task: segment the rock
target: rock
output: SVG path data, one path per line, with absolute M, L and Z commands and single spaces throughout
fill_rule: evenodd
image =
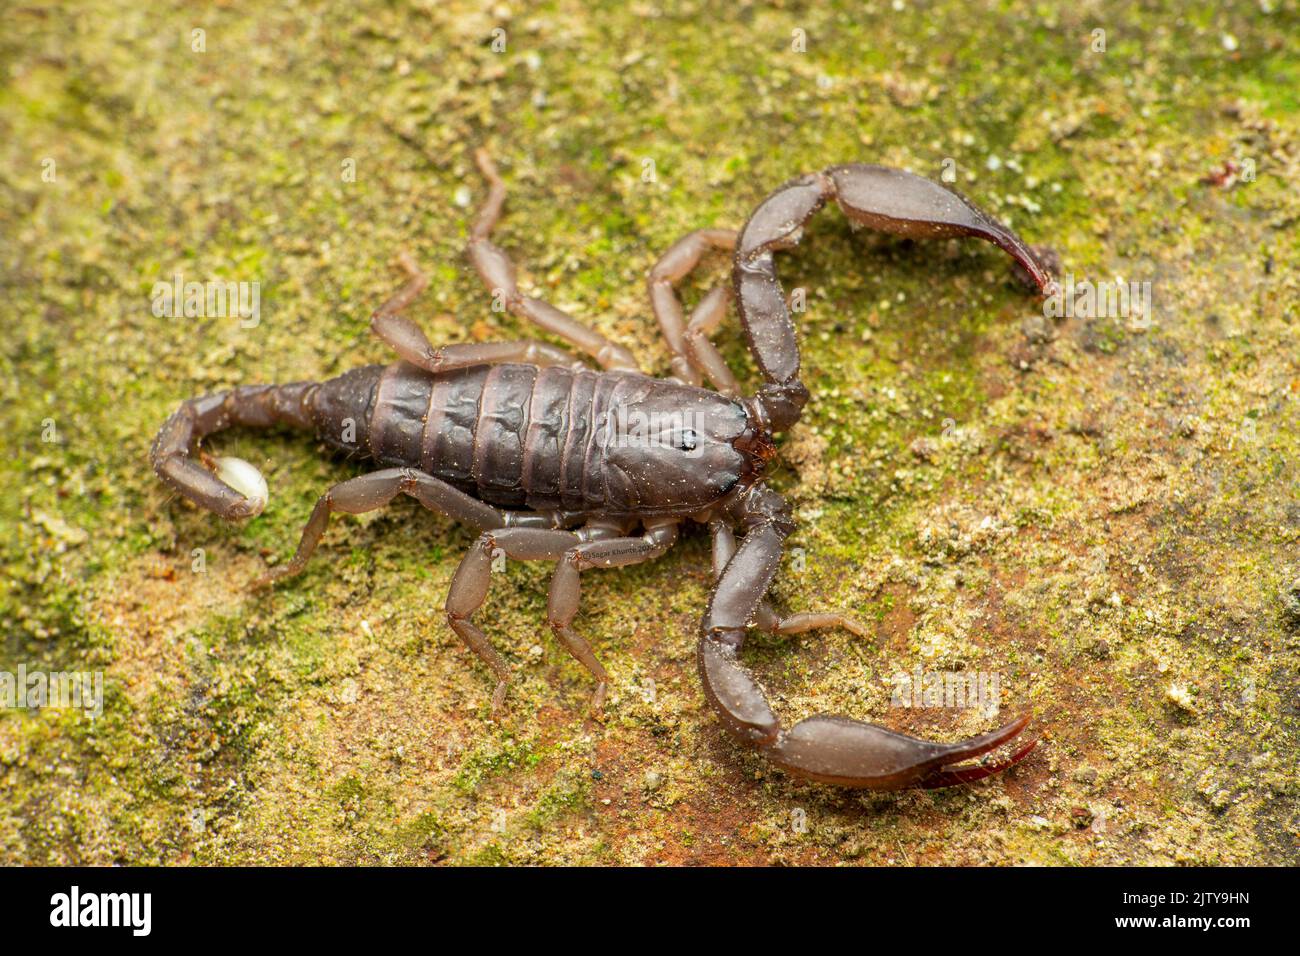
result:
M 69 545 L 76 546 L 86 543 L 89 539 L 88 533 L 82 529 L 66 522 L 59 515 L 35 509 L 32 516 L 34 521 L 59 541 Z
M 1104 639 L 1095 639 L 1087 646 L 1087 652 L 1093 657 L 1099 660 L 1103 660 L 1111 657 L 1111 649 L 1109 643 Z
M 911 453 L 918 459 L 928 463 L 932 461 L 939 451 L 937 444 L 931 439 L 927 437 L 919 437 L 911 443 L 910 448 Z
M 1300 576 L 1283 589 L 1282 600 L 1284 617 L 1289 625 L 1294 628 L 1300 628 Z
M 1194 700 L 1187 686 L 1179 683 L 1173 683 L 1168 686 L 1165 693 L 1166 700 L 1172 703 L 1179 709 L 1188 714 L 1195 715 L 1198 711 Z
M 1031 314 L 1022 319 L 1021 328 L 1026 339 L 1033 344 L 1045 344 L 1053 340 L 1056 335 L 1055 329 L 1042 314 Z

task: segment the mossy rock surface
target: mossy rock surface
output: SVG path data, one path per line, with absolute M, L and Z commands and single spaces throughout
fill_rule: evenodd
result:
M 1300 485 L 1300 189 L 1300 17 L 1295 0 L 1232 3 L 634 3 L 237 3 L 210 8 L 90 0 L 10 8 L 0 40 L 0 568 L 3 669 L 103 671 L 104 712 L 0 710 L 0 861 L 8 863 L 809 863 L 1300 863 Z M 269 560 L 285 560 L 317 495 L 364 466 L 332 459 L 304 436 L 230 432 L 212 443 L 263 468 L 272 490 L 265 515 L 231 526 L 167 494 L 146 463 L 154 432 L 183 398 L 244 383 L 319 378 L 390 356 L 368 333 L 368 314 L 400 282 L 394 256 L 409 250 L 433 280 L 412 314 L 437 342 L 519 337 L 518 322 L 493 310 L 461 253 L 480 185 L 471 157 L 479 144 L 496 154 L 511 193 L 498 239 L 520 262 L 523 282 L 667 371 L 644 291 L 646 269 L 679 236 L 701 226 L 735 227 L 777 183 L 836 162 L 870 160 L 943 177 L 1033 241 L 1054 245 L 1077 280 L 1150 282 L 1151 317 L 1044 319 L 994 250 L 974 242 L 906 243 L 853 232 L 837 213 L 822 214 L 781 268 L 809 305 L 797 318 L 812 400 L 773 482 L 795 502 L 799 526 L 774 594 L 789 609 L 846 608 L 875 627 L 874 641 L 838 632 L 755 642 L 747 653 L 787 720 L 818 711 L 849 713 L 946 740 L 985 730 L 999 719 L 969 710 L 891 708 L 891 677 L 916 669 L 998 674 L 1005 716 L 1032 707 L 1041 747 L 1017 770 L 969 789 L 897 794 L 850 793 L 793 782 L 731 742 L 701 701 L 692 646 L 709 587 L 707 539 L 695 532 L 659 563 L 585 577 L 580 625 L 613 676 L 605 720 L 588 718 L 589 678 L 554 642 L 544 621 L 548 567 L 510 564 L 479 617 L 518 674 L 503 723 L 488 719 L 492 680 L 443 623 L 442 598 L 471 534 L 402 500 L 371 516 L 335 519 L 306 573 L 266 595 L 246 588 Z M 150 290 L 174 276 L 260 283 L 260 321 L 154 317 Z M 734 320 L 718 337 L 726 356 L 756 380 Z M 684 292 L 692 301 L 726 273 L 713 259 Z

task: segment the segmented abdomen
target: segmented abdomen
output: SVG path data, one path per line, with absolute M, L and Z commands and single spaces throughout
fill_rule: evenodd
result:
M 606 415 L 615 407 L 620 390 L 635 386 L 638 375 L 513 364 L 486 365 L 433 374 L 405 363 L 356 370 L 346 399 L 330 388 L 348 376 L 322 385 L 320 436 L 337 447 L 366 454 L 381 465 L 419 468 L 485 501 L 502 507 L 585 511 L 619 507 L 619 493 L 607 484 L 602 464 Z M 343 407 L 351 406 L 356 426 L 354 442 L 339 441 Z

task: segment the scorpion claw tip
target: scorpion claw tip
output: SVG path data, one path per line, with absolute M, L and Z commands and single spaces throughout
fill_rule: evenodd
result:
M 972 783 L 1005 772 L 1025 759 L 1036 747 L 1041 738 L 1035 738 L 1022 746 L 1005 760 L 954 767 L 951 764 L 938 768 L 915 785 L 924 790 Z M 968 743 L 975 743 L 974 752 L 958 756 L 958 760 L 984 753 L 1013 739 L 1028 725 L 1032 715 L 1026 712 L 1022 717 L 1000 729 Z

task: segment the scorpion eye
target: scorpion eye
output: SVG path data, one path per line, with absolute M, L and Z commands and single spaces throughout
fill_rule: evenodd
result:
M 695 431 L 687 429 L 681 433 L 679 445 L 679 449 L 685 451 L 692 451 L 696 449 L 697 445 L 697 437 Z

